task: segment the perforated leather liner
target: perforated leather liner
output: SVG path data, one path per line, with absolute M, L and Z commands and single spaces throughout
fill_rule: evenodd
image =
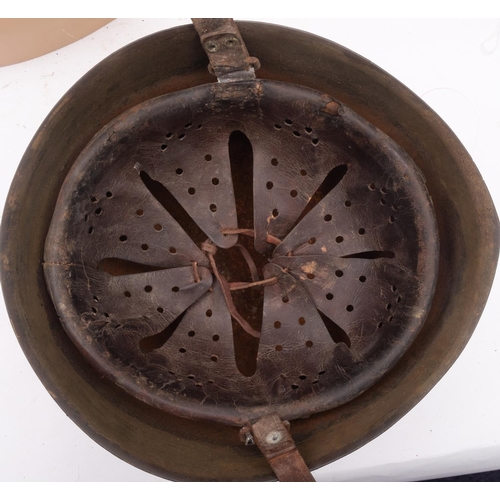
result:
M 398 145 L 351 110 L 327 95 L 291 84 L 259 80 L 253 82 L 208 84 L 157 98 L 134 107 L 111 122 L 96 135 L 75 162 L 61 190 L 46 242 L 44 272 L 56 309 L 69 336 L 95 368 L 141 400 L 178 415 L 237 425 L 273 411 L 283 419 L 299 418 L 343 404 L 360 394 L 387 372 L 411 344 L 424 321 L 432 299 L 437 271 L 438 239 L 432 204 L 418 168 Z M 235 306 L 257 334 L 252 337 L 232 316 L 223 288 L 234 282 L 231 293 Z M 237 154 L 230 144 L 239 138 L 244 147 Z

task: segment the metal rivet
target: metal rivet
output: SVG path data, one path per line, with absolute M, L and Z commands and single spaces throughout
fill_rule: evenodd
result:
M 283 437 L 281 432 L 277 431 L 273 431 L 266 435 L 265 441 L 269 444 L 275 444 L 279 443 L 282 439 Z
M 208 41 L 210 42 L 205 43 L 205 49 L 209 52 L 217 52 L 219 48 L 219 44 L 213 41 Z
M 250 432 L 247 432 L 244 437 L 246 446 L 253 445 L 255 444 L 253 436 Z
M 239 42 L 238 38 L 234 37 L 229 37 L 224 40 L 224 42 L 225 46 L 231 48 L 239 44 Z

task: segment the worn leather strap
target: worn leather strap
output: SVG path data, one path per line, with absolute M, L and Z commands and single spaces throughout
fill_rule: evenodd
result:
M 240 252 L 244 258 L 249 268 L 253 282 L 257 282 L 260 280 L 258 272 L 256 265 L 249 252 L 244 246 L 239 243 L 238 243 L 234 246 L 237 247 L 240 251 Z
M 243 318 L 237 310 L 232 299 L 230 286 L 223 276 L 221 276 L 217 268 L 214 257 L 211 253 L 208 253 L 208 257 L 214 274 L 221 286 L 221 289 L 229 311 L 233 319 L 237 321 L 244 330 L 253 337 L 258 338 L 260 337 L 260 333 L 251 327 L 249 323 Z
M 263 417 L 253 424 L 248 424 L 256 444 L 264 455 L 280 482 L 316 482 L 295 445 L 295 443 L 287 427 L 277 414 L 271 414 Z
M 219 82 L 246 81 L 255 79 L 255 70 L 260 67 L 259 59 L 250 56 L 236 24 L 232 18 L 193 18 L 192 21 L 196 30 L 199 34 L 202 45 L 210 60 L 209 71 L 216 75 Z

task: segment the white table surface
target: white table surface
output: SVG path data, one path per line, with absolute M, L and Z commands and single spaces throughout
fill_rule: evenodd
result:
M 500 208 L 500 20 L 446 20 L 262 19 L 257 20 L 291 26 L 331 39 L 370 59 L 404 83 L 431 106 L 450 125 L 472 156 L 490 190 L 496 206 Z M 500 304 L 500 283 L 497 277 L 479 325 L 463 353 L 445 376 L 419 404 L 387 432 L 350 455 L 313 473 L 317 481 L 407 481 L 500 469 L 500 331 L 497 308 Z M 96 444 L 65 415 L 38 380 L 17 343 L 2 300 L 0 306 L 0 481 L 162 481 L 158 478 L 125 463 Z M 151 33 L 190 21 L 189 19 L 119 19 L 87 37 L 55 52 L 33 60 L 0 69 L 0 201 L 3 206 L 12 178 L 26 147 L 44 118 L 64 93 L 94 65 L 119 48 Z

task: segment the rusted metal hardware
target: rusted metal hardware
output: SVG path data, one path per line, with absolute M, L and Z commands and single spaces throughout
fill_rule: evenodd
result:
M 258 59 L 250 56 L 236 24 L 232 18 L 194 18 L 192 21 L 200 37 L 202 45 L 210 60 L 209 71 L 217 76 L 219 82 L 225 82 L 246 81 L 255 79 L 255 70 L 259 69 L 260 63 Z
M 270 465 L 279 481 L 284 482 L 313 482 L 315 481 L 310 471 L 296 447 L 293 439 L 290 433 L 290 423 L 287 421 L 282 421 L 277 414 L 271 414 L 263 417 L 254 423 L 247 426 L 241 429 L 240 434 L 243 438 L 246 444 L 253 444 L 248 441 L 254 441 Z M 250 438 L 249 434 L 254 438 Z

